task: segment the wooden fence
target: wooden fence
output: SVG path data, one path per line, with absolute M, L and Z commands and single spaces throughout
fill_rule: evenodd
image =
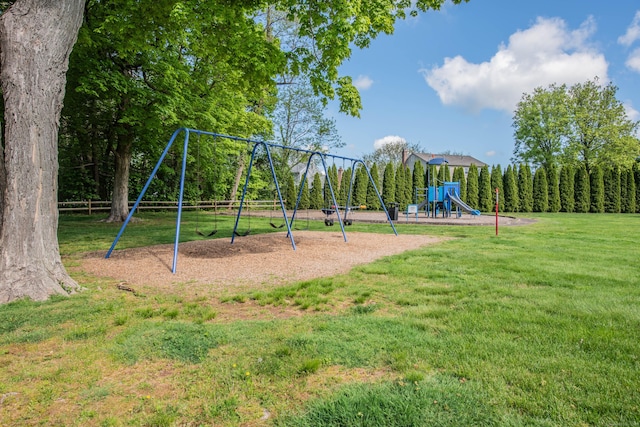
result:
M 85 213 L 89 215 L 96 213 L 107 212 L 111 209 L 111 201 L 101 201 L 88 200 L 84 201 L 71 201 L 58 203 L 59 212 L 66 212 Z M 211 201 L 183 201 L 183 209 L 187 210 L 196 208 L 214 210 L 238 210 L 241 201 L 221 200 Z M 137 212 L 144 210 L 155 210 L 157 211 L 178 209 L 178 201 L 141 201 L 137 208 Z M 278 199 L 271 200 L 252 200 L 244 202 L 243 209 L 254 210 L 266 210 L 277 209 L 281 206 Z M 129 202 L 129 209 L 133 208 L 134 202 Z

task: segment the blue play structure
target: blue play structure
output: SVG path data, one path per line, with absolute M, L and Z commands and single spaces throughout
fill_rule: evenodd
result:
M 460 182 L 443 182 L 441 186 L 431 186 L 427 188 L 416 188 L 416 197 L 417 211 L 424 211 L 427 216 L 437 217 L 442 212 L 442 217 L 451 217 L 453 209 L 455 208 L 456 216 L 460 217 L 463 212 L 473 215 L 480 215 L 480 211 L 472 208 L 460 199 Z
M 435 185 L 424 188 L 415 188 L 415 201 L 417 205 L 416 211 L 424 210 L 425 214 L 434 218 L 441 212 L 443 217 L 451 217 L 453 208 L 455 207 L 457 217 L 461 216 L 463 211 L 472 215 L 480 215 L 480 211 L 472 208 L 460 199 L 460 182 L 440 182 L 440 186 Z M 448 162 L 443 158 L 434 158 L 429 161 L 427 165 L 442 165 Z M 426 181 L 431 182 L 429 175 Z

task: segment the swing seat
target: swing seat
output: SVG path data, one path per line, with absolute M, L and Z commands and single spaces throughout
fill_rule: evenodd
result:
M 334 221 L 335 220 L 331 219 L 328 218 L 324 220 L 325 226 L 332 226 L 334 225 Z
M 347 226 L 351 226 L 353 222 L 351 219 L 344 219 L 343 222 L 344 225 Z
M 279 229 L 283 228 L 285 224 L 283 223 L 279 225 L 277 225 L 271 222 L 270 225 L 271 227 L 275 229 Z

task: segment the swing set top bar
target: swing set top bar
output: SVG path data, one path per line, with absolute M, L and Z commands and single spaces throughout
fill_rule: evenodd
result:
M 231 241 L 233 243 L 248 185 L 253 161 L 257 147 L 261 146 L 265 147 L 271 170 L 280 202 L 284 219 L 287 226 L 287 230 L 293 249 L 296 250 L 291 228 L 302 192 L 301 187 L 291 220 L 288 221 L 287 215 L 270 154 L 270 148 L 277 148 L 310 154 L 303 180 L 305 179 L 309 164 L 314 155 L 319 155 L 324 168 L 327 174 L 326 158 L 337 159 L 345 161 L 351 161 L 353 166 L 358 163 L 362 164 L 371 182 L 374 182 L 370 172 L 362 160 L 348 157 L 300 148 L 281 145 L 253 139 L 182 127 L 175 130 L 155 166 L 112 244 L 104 258 L 109 258 L 145 194 L 168 152 L 177 137 L 181 132 L 185 133 L 178 206 L 172 273 L 176 273 L 177 265 L 178 249 L 186 169 L 187 152 L 190 134 L 205 135 L 254 144 L 241 201 L 237 216 Z M 375 191 L 395 235 L 397 232 L 378 190 L 374 184 Z M 347 241 L 346 234 L 337 208 L 336 211 L 345 242 Z M 330 179 L 329 186 L 334 205 L 338 206 Z M 350 186 L 348 200 L 351 196 L 351 191 L 352 181 Z
M 253 139 L 216 133 L 212 132 L 186 128 L 182 128 L 177 131 L 183 130 L 190 133 L 205 135 L 250 143 L 255 144 L 266 145 L 273 148 L 277 148 L 295 151 L 309 154 L 322 156 L 340 160 L 351 161 L 351 162 L 365 164 L 363 160 L 354 158 L 346 157 L 320 151 L 287 146 Z

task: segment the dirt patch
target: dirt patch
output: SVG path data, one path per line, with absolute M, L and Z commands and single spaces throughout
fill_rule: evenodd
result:
M 267 285 L 278 285 L 320 277 L 326 277 L 347 272 L 354 266 L 369 263 L 379 258 L 436 243 L 444 239 L 430 236 L 381 234 L 349 232 L 345 243 L 342 233 L 309 231 L 295 231 L 295 251 L 285 232 L 237 237 L 232 245 L 229 239 L 217 239 L 180 243 L 176 274 L 171 273 L 174 246 L 170 244 L 114 251 L 109 259 L 105 259 L 102 252 L 91 253 L 81 260 L 81 270 L 96 276 L 110 278 L 124 282 L 131 286 L 150 286 L 175 290 L 178 286 L 195 293 L 199 290 L 244 289 Z

